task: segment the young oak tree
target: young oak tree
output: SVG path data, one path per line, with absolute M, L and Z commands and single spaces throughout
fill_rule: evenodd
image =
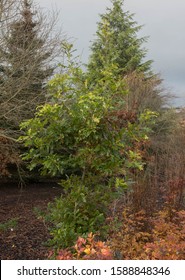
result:
M 58 176 L 66 179 L 61 182 L 65 195 L 56 200 L 50 211 L 49 220 L 54 224 L 50 234 L 53 236 L 52 245 L 58 248 L 72 246 L 77 237 L 90 231 L 95 232 L 99 231 L 103 236 L 105 229 L 105 218 L 108 211 L 108 206 L 114 197 L 127 188 L 127 178 L 133 169 L 142 170 L 143 166 L 142 157 L 139 148 L 140 143 L 144 144 L 147 140 L 147 134 L 149 130 L 149 125 L 155 116 L 152 112 L 148 111 L 139 115 L 137 123 L 125 121 L 120 115 L 124 96 L 126 92 L 124 81 L 120 76 L 114 74 L 118 66 L 111 64 L 107 64 L 103 74 L 92 90 L 87 75 L 82 70 L 71 58 L 72 46 L 66 43 L 65 47 L 68 63 L 61 74 L 56 75 L 49 83 L 51 97 L 50 102 L 38 108 L 34 118 L 22 123 L 21 127 L 24 131 L 24 135 L 20 138 L 27 149 L 23 159 L 28 161 L 31 170 L 37 167 L 43 175 Z
M 78 64 L 75 64 L 72 58 L 72 45 L 66 43 L 64 46 L 68 62 L 61 74 L 57 74 L 54 78 L 49 81 L 49 87 L 51 96 L 50 101 L 44 105 L 39 107 L 34 117 L 22 123 L 21 128 L 26 132 L 20 139 L 29 150 L 25 154 L 24 158 L 30 161 L 30 169 L 40 165 L 41 174 L 48 174 L 52 176 L 71 174 L 76 174 L 77 170 L 83 178 L 91 174 L 91 175 L 103 177 L 125 173 L 125 169 L 130 166 L 142 169 L 142 163 L 137 143 L 147 140 L 146 134 L 150 131 L 150 125 L 156 115 L 149 111 L 144 112 L 138 116 L 137 122 L 125 120 L 122 116 L 123 96 L 127 94 L 126 87 L 124 81 L 120 75 L 113 75 L 118 66 L 111 64 L 106 66 L 104 73 L 104 77 L 99 79 L 95 87 L 92 89 L 87 77 Z
M 43 174 L 60 175 L 71 173 L 78 171 L 85 176 L 85 174 L 101 174 L 101 176 L 124 172 L 124 167 L 133 165 L 128 161 L 130 161 L 140 168 L 139 150 L 137 154 L 138 143 L 135 148 L 135 142 L 142 142 L 145 138 L 144 130 L 149 131 L 146 124 L 152 113 L 148 111 L 143 114 L 134 115 L 129 117 L 125 114 L 124 107 L 125 102 L 124 98 L 127 94 L 127 88 L 118 63 L 109 58 L 114 56 L 115 52 L 114 49 L 105 44 L 105 50 L 109 51 L 109 55 L 102 56 L 102 68 L 97 77 L 96 84 L 92 87 L 91 81 L 92 77 L 90 72 L 84 73 L 79 66 L 75 64 L 71 57 L 72 46 L 67 43 L 63 45 L 68 65 L 63 67 L 64 71 L 49 82 L 51 95 L 50 102 L 42 107 L 37 112 L 34 118 L 22 124 L 26 134 L 22 137 L 24 143 L 29 150 L 24 158 L 31 161 L 31 167 L 40 166 Z M 106 20 L 102 26 L 102 31 L 105 39 L 110 37 L 110 29 Z

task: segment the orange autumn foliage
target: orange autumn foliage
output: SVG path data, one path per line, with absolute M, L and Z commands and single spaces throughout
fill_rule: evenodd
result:
M 124 212 L 123 223 L 121 230 L 112 236 L 111 249 L 118 255 L 120 259 L 129 260 L 185 260 L 185 211 L 178 211 L 167 208 L 163 210 L 156 213 L 153 217 L 149 218 L 143 210 L 137 213 L 130 213 L 128 210 Z
M 91 233 L 89 233 L 87 238 L 85 238 L 79 237 L 75 245 L 71 248 L 63 249 L 64 250 L 59 250 L 55 258 L 57 260 L 109 260 L 113 259 L 113 256 L 111 251 L 108 245 L 107 246 L 105 242 L 95 240 L 95 235 Z M 54 251 L 51 251 L 48 257 L 50 258 L 54 255 Z

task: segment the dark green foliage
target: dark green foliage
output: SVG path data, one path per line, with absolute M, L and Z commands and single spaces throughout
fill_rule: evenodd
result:
M 46 221 L 51 223 L 52 227 L 50 232 L 53 237 L 48 244 L 57 248 L 65 248 L 73 245 L 76 240 L 79 236 L 83 236 L 91 232 L 99 232 L 101 237 L 105 237 L 108 229 L 105 222 L 106 217 L 108 213 L 108 207 L 114 196 L 115 195 L 112 188 L 104 184 L 99 184 L 95 181 L 93 187 L 93 177 L 87 179 L 86 182 L 82 182 L 80 178 L 76 176 L 72 176 L 66 180 L 61 182 L 61 185 L 64 189 L 65 195 L 60 198 L 55 199 L 55 202 L 50 204 L 48 208 L 48 213 L 45 217 Z
M 105 230 L 105 222 L 109 204 L 119 189 L 127 190 L 127 179 L 131 170 L 142 170 L 143 164 L 138 144 L 147 142 L 147 135 L 150 131 L 150 126 L 156 116 L 152 111 L 146 111 L 139 115 L 131 117 L 122 110 L 124 102 L 122 97 L 127 94 L 123 80 L 115 73 L 116 65 L 108 64 L 104 70 L 104 76 L 99 79 L 93 90 L 89 88 L 90 84 L 88 79 L 81 69 L 71 61 L 72 46 L 66 43 L 65 48 L 68 61 L 65 72 L 56 76 L 49 82 L 51 98 L 51 102 L 38 108 L 35 118 L 22 123 L 21 127 L 25 132 L 24 136 L 20 138 L 28 149 L 23 158 L 30 162 L 30 169 L 39 167 L 42 174 L 48 174 L 52 176 L 60 175 L 79 174 L 61 182 L 67 194 L 57 200 L 49 208 L 50 213 L 47 219 L 53 225 L 50 231 L 53 237 L 50 244 L 58 248 L 71 246 L 78 236 L 92 232 L 100 231 L 100 236 L 104 238 Z M 114 192 L 110 189 L 113 187 Z
M 90 90 L 88 80 L 84 80 L 84 75 L 82 71 L 71 63 L 64 74 L 58 75 L 50 82 L 52 98 L 52 102 L 39 108 L 34 118 L 22 124 L 22 128 L 26 133 L 21 139 L 29 150 L 24 156 L 24 159 L 29 160 L 31 169 L 39 166 L 43 175 L 48 174 L 53 176 L 74 173 L 78 170 L 82 174 L 92 174 L 105 177 L 113 175 L 125 174 L 127 168 L 133 165 L 142 170 L 142 164 L 140 154 L 135 144 L 140 141 L 145 141 L 149 122 L 156 116 L 151 112 L 147 111 L 135 117 L 135 121 L 122 110 L 124 102 L 123 97 L 127 94 L 123 80 L 114 74 L 114 65 L 107 66 L 104 73 L 104 78 L 99 80 L 93 90 Z
M 138 38 L 138 33 L 141 28 L 133 19 L 133 15 L 124 10 L 124 0 L 112 0 L 112 7 L 107 9 L 105 14 L 101 15 L 101 19 L 98 24 L 98 28 L 95 39 L 92 45 L 90 58 L 87 67 L 87 75 L 89 79 L 90 87 L 95 88 L 100 78 L 103 79 L 106 71 L 107 65 L 115 65 L 111 70 L 113 76 L 124 80 L 128 94 L 122 96 L 122 110 L 129 115 L 138 115 L 146 110 L 157 111 L 160 115 L 164 114 L 162 109 L 166 103 L 167 99 L 162 86 L 162 81 L 159 76 L 153 73 L 151 67 L 152 60 L 145 62 L 146 50 L 142 45 L 146 40 L 146 38 Z M 133 121 L 137 122 L 137 117 Z
M 86 234 L 99 231 L 101 237 L 105 237 L 106 231 L 105 222 L 108 212 L 108 208 L 114 197 L 119 194 L 121 188 L 124 192 L 128 187 L 128 182 L 134 171 L 143 169 L 142 148 L 148 140 L 148 135 L 151 131 L 151 127 L 157 115 L 153 112 L 145 109 L 130 114 L 125 107 L 125 100 L 128 93 L 123 74 L 135 70 L 147 72 L 149 67 L 141 62 L 144 52 L 139 48 L 141 41 L 136 39 L 135 34 L 138 28 L 131 29 L 131 34 L 126 45 L 133 44 L 135 48 L 133 54 L 131 46 L 124 58 L 121 50 L 115 50 L 112 34 L 111 25 L 108 21 L 109 17 L 103 20 L 101 32 L 104 40 L 104 48 L 96 67 L 84 73 L 72 58 L 72 45 L 67 42 L 63 44 L 66 65 L 62 65 L 62 72 L 54 77 L 49 83 L 50 98 L 48 103 L 38 108 L 35 117 L 20 124 L 24 134 L 20 139 L 28 150 L 22 158 L 30 162 L 29 166 L 31 170 L 38 166 L 43 175 L 60 176 L 67 176 L 67 180 L 61 182 L 66 194 L 49 206 L 49 213 L 45 219 L 52 224 L 50 232 L 53 237 L 49 244 L 59 249 L 72 246 L 77 238 Z M 114 1 L 114 9 L 122 14 L 120 10 L 122 1 Z M 126 25 L 131 25 L 130 16 L 126 15 Z M 135 59 L 132 58 L 135 52 Z
M 88 70 L 92 78 L 92 82 L 97 80 L 100 76 L 106 64 L 110 64 L 112 63 L 118 65 L 117 73 L 124 75 L 132 72 L 136 70 L 138 72 L 143 72 L 149 74 L 151 67 L 151 61 L 144 62 L 143 60 L 146 54 L 146 50 L 140 46 L 145 42 L 145 38 L 138 38 L 137 33 L 141 28 L 141 26 L 137 26 L 136 22 L 133 20 L 133 16 L 129 12 L 125 12 L 122 8 L 123 0 L 112 0 L 113 8 L 107 8 L 107 12 L 101 16 L 101 20 L 98 24 L 98 29 L 96 33 L 97 36 L 92 45 L 92 51 L 88 65 Z

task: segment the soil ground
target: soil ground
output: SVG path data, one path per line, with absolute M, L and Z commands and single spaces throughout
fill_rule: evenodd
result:
M 38 219 L 38 217 L 34 211 L 35 207 L 44 210 L 46 209 L 48 202 L 52 201 L 56 196 L 60 196 L 62 191 L 60 186 L 55 183 L 38 183 L 30 184 L 20 189 L 16 183 L 10 183 L 2 184 L 0 181 L 0 260 L 29 260 L 46 259 L 48 254 L 48 248 L 44 244 L 49 238 L 49 232 L 42 219 Z M 2 225 L 12 219 L 16 219 L 17 223 L 2 230 Z

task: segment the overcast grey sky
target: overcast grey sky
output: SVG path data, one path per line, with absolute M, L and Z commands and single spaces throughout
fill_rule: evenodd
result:
M 139 35 L 140 36 L 149 36 L 146 46 L 148 50 L 147 59 L 154 59 L 153 68 L 156 72 L 161 74 L 161 76 L 164 80 L 165 87 L 170 89 L 172 93 L 177 94 L 179 98 L 173 104 L 185 106 L 185 23 L 185 0 L 125 0 L 125 9 L 135 14 L 134 18 L 139 25 L 144 25 Z M 82 54 L 82 61 L 86 63 L 89 52 L 90 41 L 93 39 L 93 35 L 96 31 L 96 24 L 99 19 L 99 14 L 103 13 L 107 6 L 111 6 L 110 0 L 35 0 L 42 8 L 51 9 L 51 7 L 57 7 L 60 11 L 60 23 L 63 27 L 63 31 L 70 37 L 75 38 L 75 46 L 78 50 L 78 54 Z

